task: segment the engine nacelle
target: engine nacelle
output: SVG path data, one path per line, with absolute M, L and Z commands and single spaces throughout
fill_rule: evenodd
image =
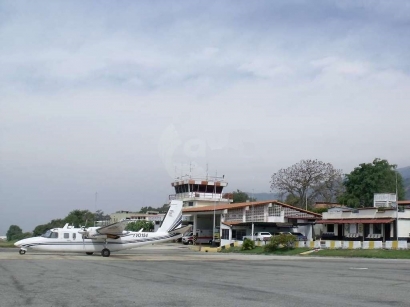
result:
M 92 239 L 107 239 L 107 235 L 103 235 L 98 233 L 96 230 L 97 229 L 88 228 L 84 233 L 85 238 Z
M 117 239 L 121 236 L 113 234 L 101 234 L 97 232 L 98 227 L 92 228 L 90 226 L 90 228 L 79 231 L 79 233 L 83 235 L 83 238 L 92 239 Z

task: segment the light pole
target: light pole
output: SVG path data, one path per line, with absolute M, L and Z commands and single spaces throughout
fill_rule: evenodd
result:
M 398 205 L 398 174 L 396 170 L 396 239 L 398 242 L 398 216 L 399 212 Z
M 216 201 L 215 197 L 216 191 L 216 182 L 214 182 L 214 195 L 213 193 L 214 200 L 214 204 L 213 217 L 213 221 L 212 238 L 212 247 L 216 246 L 215 245 L 215 234 L 216 218 Z M 217 180 L 216 178 L 215 180 Z

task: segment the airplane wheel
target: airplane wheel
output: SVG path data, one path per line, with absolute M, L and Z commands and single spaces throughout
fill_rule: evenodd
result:
M 86 252 L 86 255 L 93 255 L 93 252 Z
M 110 250 L 105 248 L 101 251 L 101 255 L 104 257 L 109 257 L 110 255 Z
M 23 255 L 27 252 L 24 250 L 20 249 L 19 252 L 20 255 Z

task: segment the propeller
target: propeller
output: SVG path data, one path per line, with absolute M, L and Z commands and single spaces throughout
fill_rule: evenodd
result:
M 85 248 L 85 238 L 87 237 L 86 233 L 87 234 L 86 226 L 88 221 L 88 218 L 85 223 L 85 225 L 80 227 L 81 229 L 82 230 L 78 232 L 82 234 L 83 248 L 84 250 Z

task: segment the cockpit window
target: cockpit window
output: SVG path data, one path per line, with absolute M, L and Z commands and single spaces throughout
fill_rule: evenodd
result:
M 50 238 L 58 238 L 58 232 L 51 232 Z
M 49 238 L 51 234 L 51 232 L 52 231 L 48 230 L 42 235 L 42 237 Z

